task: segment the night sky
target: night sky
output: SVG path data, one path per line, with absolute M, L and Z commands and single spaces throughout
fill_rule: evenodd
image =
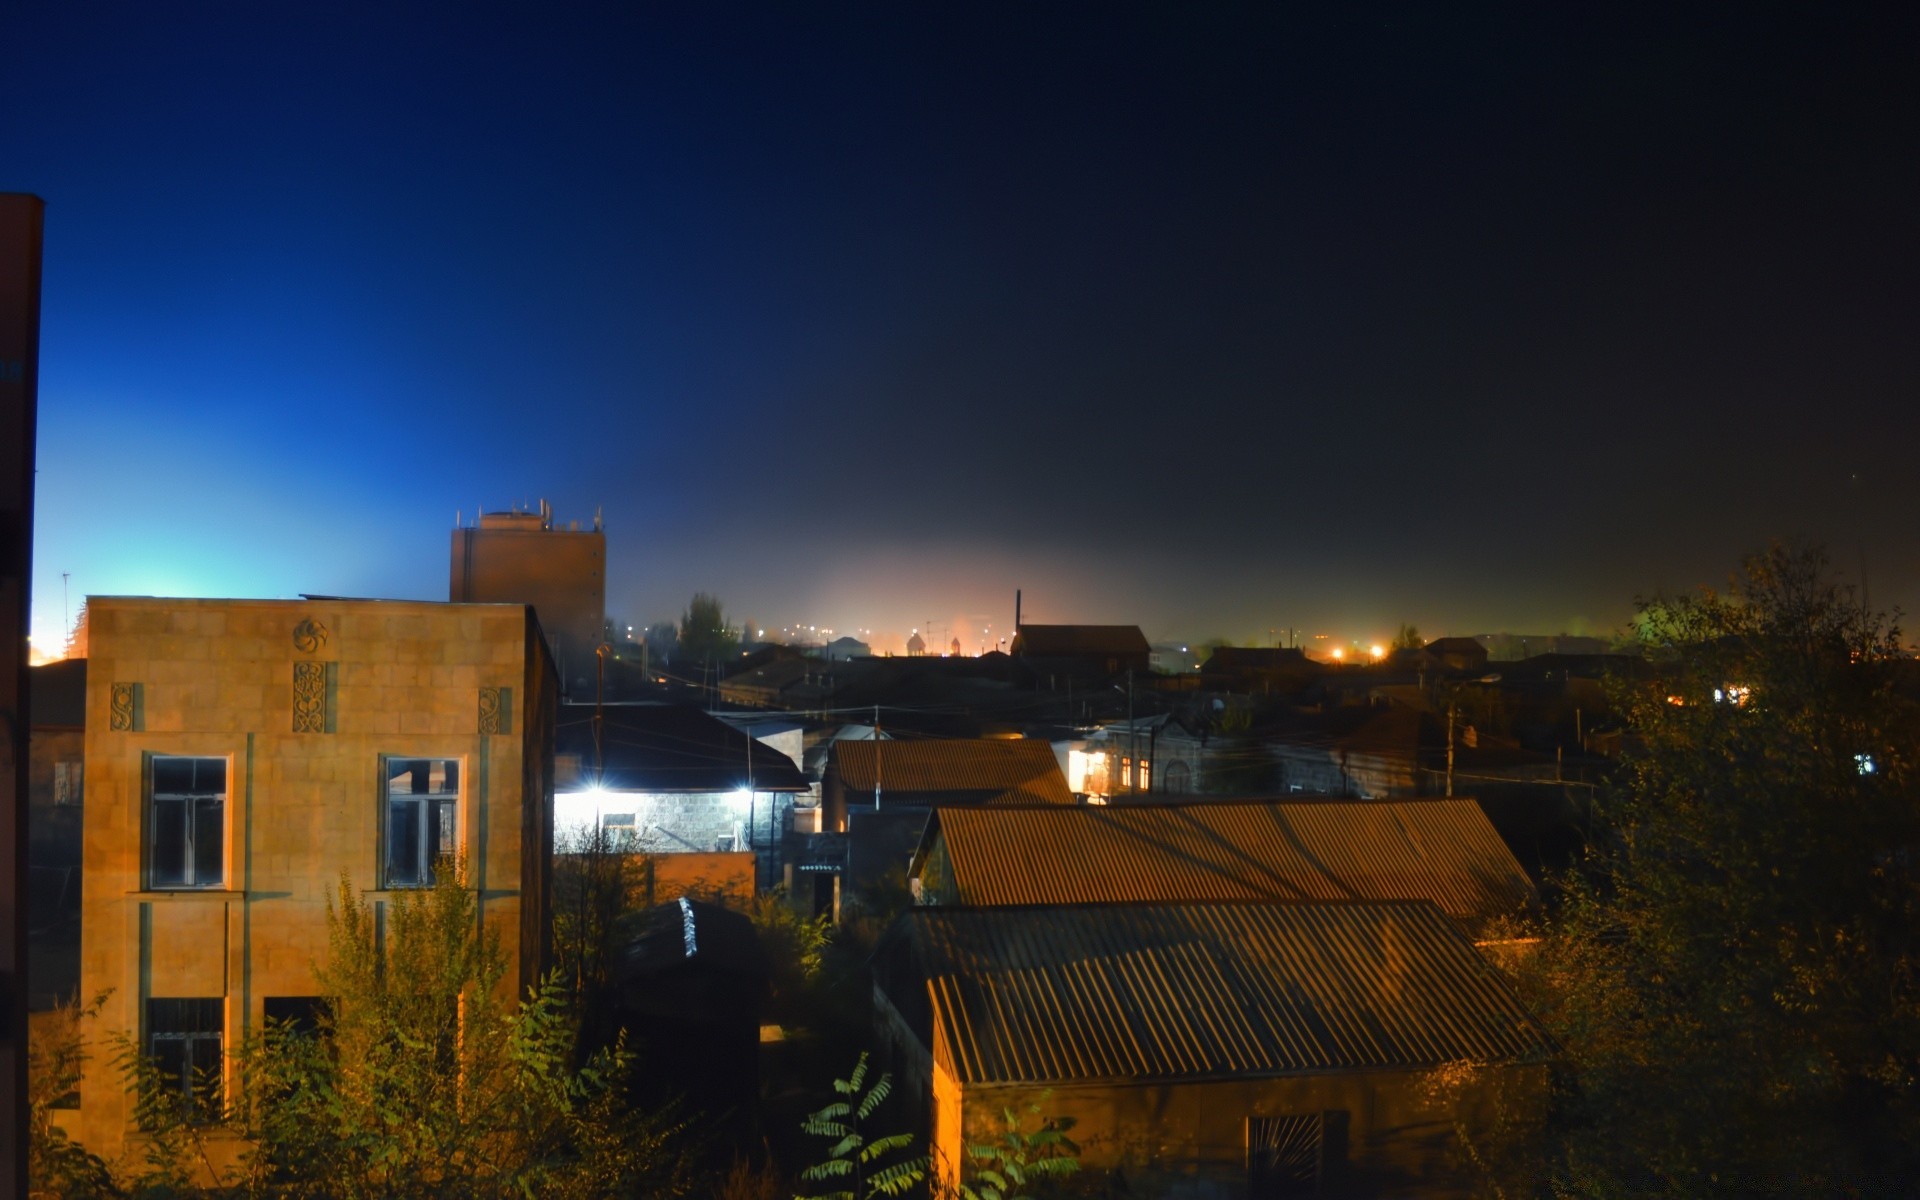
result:
M 1775 538 L 1824 541 L 1880 606 L 1920 607 L 1920 9 L 1912 5 L 1096 6 L 807 3 L 760 6 L 7 3 L 0 13 L 0 186 L 47 199 L 34 630 L 58 645 L 63 571 L 82 594 L 291 595 L 303 592 L 443 598 L 454 514 L 549 498 L 562 521 L 607 516 L 610 612 L 635 623 L 673 616 L 699 588 L 762 624 L 1008 626 L 1019 586 L 1029 620 L 1139 622 L 1152 637 L 1250 639 L 1278 626 L 1370 639 L 1409 619 L 1428 633 L 1603 631 L 1623 623 L 1637 594 L 1723 581 L 1740 555 Z

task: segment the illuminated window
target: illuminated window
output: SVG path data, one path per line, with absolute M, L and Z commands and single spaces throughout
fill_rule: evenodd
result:
M 1138 789 L 1142 791 L 1151 791 L 1151 761 L 1143 759 L 1138 762 Z
M 386 839 L 384 884 L 389 888 L 432 886 L 437 862 L 458 853 L 457 818 L 459 783 L 459 761 L 450 759 L 388 758 L 385 762 L 386 785 L 383 800 L 383 827 Z
M 1122 756 L 1120 762 L 1120 776 L 1123 786 L 1131 788 L 1133 776 L 1133 760 L 1127 756 Z
M 218 1120 L 221 1112 L 223 1040 L 222 999 L 216 998 L 150 998 L 147 1002 L 147 1051 L 155 1069 L 153 1082 L 165 1092 L 157 1099 L 173 1101 L 188 1120 L 197 1124 Z
M 150 760 L 149 793 L 150 830 L 149 853 L 149 886 L 155 889 L 217 888 L 224 885 L 224 819 L 227 760 L 221 757 L 156 756 Z

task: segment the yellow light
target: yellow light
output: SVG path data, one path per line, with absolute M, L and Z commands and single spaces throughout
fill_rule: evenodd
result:
M 1370 647 L 1370 654 L 1376 660 L 1384 657 L 1385 651 L 1382 646 L 1375 644 Z
M 1343 648 L 1336 647 L 1331 650 L 1332 657 L 1336 660 L 1340 660 L 1344 658 L 1344 652 Z

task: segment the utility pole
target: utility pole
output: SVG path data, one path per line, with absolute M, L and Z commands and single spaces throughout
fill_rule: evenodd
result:
M 1136 786 L 1139 770 L 1139 764 L 1137 756 L 1137 735 L 1134 722 L 1133 683 L 1133 668 L 1128 668 L 1127 675 L 1128 719 L 1129 731 L 1129 753 L 1132 763 L 1132 768 L 1127 777 L 1127 789 L 1130 793 L 1137 790 Z
M 595 651 L 597 663 L 596 682 L 596 701 L 592 727 L 594 746 L 594 776 L 593 787 L 599 789 L 604 772 L 603 754 L 604 700 L 604 670 L 606 657 L 611 647 L 603 642 Z
M 880 713 L 879 706 L 875 703 L 874 710 L 873 738 L 875 746 L 875 781 L 874 810 L 878 811 L 881 807 L 882 791 L 882 755 Z
M 1445 795 L 1450 799 L 1454 793 L 1455 727 L 1456 704 L 1450 698 L 1448 709 L 1447 746 Z

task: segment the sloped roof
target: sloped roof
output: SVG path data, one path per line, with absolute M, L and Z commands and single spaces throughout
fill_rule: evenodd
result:
M 887 795 L 907 799 L 913 794 L 971 794 L 988 803 L 1071 805 L 1075 802 L 1049 742 L 1036 739 L 933 739 L 902 741 L 838 741 L 831 752 L 845 787 L 859 791 L 872 791 L 878 781 Z
M 1224 646 L 1213 649 L 1201 667 L 1202 673 L 1213 674 L 1225 672 L 1289 669 L 1313 669 L 1316 665 L 1306 658 L 1302 650 L 1291 647 L 1238 647 Z
M 1432 654 L 1464 654 L 1486 656 L 1487 647 L 1473 637 L 1464 637 L 1454 636 L 1438 638 L 1425 644 L 1424 649 Z
M 907 954 L 876 957 L 889 973 L 882 985 L 919 1012 L 941 1065 L 964 1084 L 1171 1080 L 1432 1066 L 1451 1061 L 1540 1061 L 1556 1051 L 1552 1040 L 1455 926 L 1429 901 L 1341 904 L 1167 904 L 999 909 L 916 909 L 905 915 L 890 936 L 908 942 Z
M 942 842 L 960 902 L 973 905 L 1074 904 L 1155 901 L 1252 901 L 1429 900 L 1473 933 L 1494 917 L 1522 912 L 1536 900 L 1533 886 L 1476 801 L 1469 799 L 1416 799 L 1395 801 L 1218 802 L 1058 808 L 936 809 L 912 866 L 917 873 L 936 839 Z
M 673 704 L 609 704 L 604 706 L 602 786 L 612 791 L 705 792 L 731 791 L 746 787 L 750 757 L 752 786 L 757 791 L 808 791 L 809 783 L 788 756 L 694 706 Z M 594 761 L 593 704 L 562 704 L 556 717 L 556 751 L 577 757 L 589 769 Z
M 1059 657 L 1151 654 L 1149 644 L 1137 625 L 1022 625 L 1014 638 L 1013 653 L 1038 657 Z

